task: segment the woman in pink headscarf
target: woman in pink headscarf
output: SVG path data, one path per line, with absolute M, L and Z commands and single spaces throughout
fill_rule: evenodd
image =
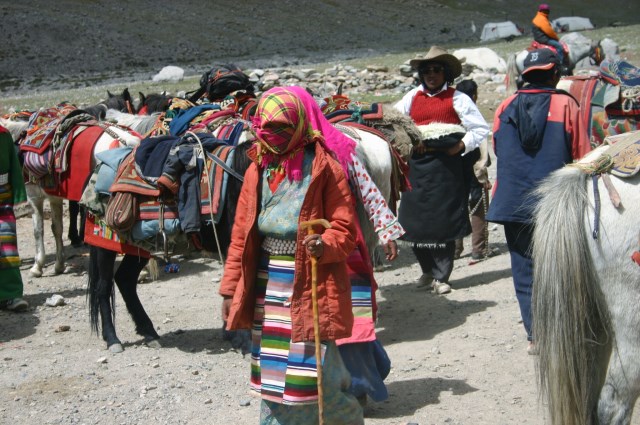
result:
M 377 308 L 375 297 L 377 286 L 373 273 L 373 268 L 360 226 L 358 226 L 356 247 L 347 260 L 351 283 L 354 318 L 354 323 L 351 337 L 337 340 L 340 353 L 352 377 L 351 391 L 363 404 L 368 397 L 378 402 L 388 399 L 388 393 L 383 381 L 390 371 L 390 361 L 383 347 L 376 337 L 375 328 Z M 404 234 L 404 230 L 382 196 L 362 163 L 355 154 L 356 142 L 335 128 L 323 115 L 316 101 L 304 88 L 297 86 L 286 87 L 300 98 L 313 129 L 319 131 L 324 137 L 326 145 L 340 163 L 350 183 L 354 200 L 360 199 L 372 223 L 389 260 L 394 260 L 397 256 L 397 246 L 395 240 Z
M 348 184 L 342 169 L 327 151 L 323 135 L 311 127 L 303 105 L 296 94 L 285 88 L 275 88 L 264 93 L 259 102 L 254 120 L 257 142 L 248 153 L 253 162 L 245 174 L 220 290 L 223 297 L 223 316 L 229 330 L 252 329 L 251 370 L 251 390 L 261 397 L 260 423 L 266 425 L 289 425 L 313 423 L 319 412 L 318 369 L 315 356 L 315 346 L 311 256 L 317 257 L 317 302 L 322 361 L 322 383 L 325 424 L 359 425 L 364 423 L 362 409 L 355 397 L 349 393 L 349 376 L 334 341 L 351 336 L 353 323 L 347 258 L 354 248 L 357 231 L 355 213 Z M 323 218 L 332 225 L 321 233 L 308 235 L 299 223 Z

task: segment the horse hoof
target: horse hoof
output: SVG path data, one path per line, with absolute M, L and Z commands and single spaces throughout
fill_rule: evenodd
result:
M 84 241 L 81 239 L 71 239 L 71 243 L 72 247 L 76 248 L 80 248 L 84 246 Z
M 43 277 L 42 276 L 42 271 L 36 268 L 32 268 L 29 272 L 30 277 L 37 278 Z
M 109 346 L 108 349 L 110 352 L 115 354 L 122 353 L 124 350 L 123 346 L 119 343 L 116 343 Z
M 163 347 L 158 339 L 153 339 L 151 340 L 146 340 L 144 344 L 150 348 L 159 349 Z

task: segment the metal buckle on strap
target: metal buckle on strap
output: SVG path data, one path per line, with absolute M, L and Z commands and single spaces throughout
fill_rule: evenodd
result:
M 0 174 L 0 185 L 5 185 L 9 183 L 9 173 L 4 173 Z

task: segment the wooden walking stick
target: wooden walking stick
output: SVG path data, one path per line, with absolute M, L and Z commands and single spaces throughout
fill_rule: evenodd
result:
M 318 397 L 319 419 L 319 424 L 323 425 L 323 412 L 324 408 L 323 403 L 322 376 L 322 364 L 321 347 L 319 325 L 319 318 L 317 292 L 317 258 L 312 255 L 311 260 L 312 296 L 314 327 L 315 356 L 317 367 L 317 383 Z M 307 229 L 307 234 L 311 235 L 315 233 L 313 227 L 316 225 L 321 225 L 327 228 L 331 227 L 330 223 L 324 219 L 317 219 L 300 223 L 300 229 Z

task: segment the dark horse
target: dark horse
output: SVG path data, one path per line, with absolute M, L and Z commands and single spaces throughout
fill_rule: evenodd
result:
M 126 87 L 121 94 L 115 95 L 107 90 L 108 98 L 97 104 L 83 108 L 83 111 L 88 113 L 93 116 L 98 120 L 102 120 L 106 119 L 107 110 L 114 110 L 125 113 L 134 114 L 152 114 L 158 112 L 162 112 L 167 111 L 171 97 L 164 93 L 145 95 L 139 91 L 140 98 L 136 103 Z M 67 236 L 73 246 L 78 247 L 83 245 L 84 226 L 84 214 L 77 201 L 69 201 L 69 227 Z M 78 218 L 80 218 L 80 224 L 78 224 Z
M 133 113 L 137 112 L 134 102 L 127 87 L 121 94 L 115 95 L 107 90 L 107 98 L 99 103 L 94 105 L 82 108 L 83 111 L 93 116 L 98 120 L 105 120 L 107 109 L 113 109 L 122 112 Z M 84 214 L 77 201 L 69 201 L 69 226 L 67 236 L 73 247 L 79 247 L 83 245 L 84 223 Z M 78 224 L 78 218 L 80 218 L 80 224 Z M 140 99 L 144 99 L 143 95 Z
M 92 329 L 97 333 L 101 323 L 102 337 L 106 343 L 109 350 L 115 353 L 122 352 L 123 348 L 115 329 L 114 286 L 115 282 L 123 298 L 127 309 L 135 324 L 136 333 L 143 337 L 144 341 L 147 345 L 160 347 L 158 335 L 137 294 L 137 287 L 139 274 L 148 262 L 147 258 L 126 254 L 117 269 L 115 269 L 116 252 L 98 247 L 92 246 L 90 250 L 88 299 L 89 298 L 90 317 Z M 211 243 L 214 239 L 213 234 L 214 230 L 220 243 L 221 259 L 225 256 L 230 242 L 232 225 L 234 220 L 236 207 L 242 183 L 237 177 L 230 177 L 227 181 L 227 188 L 225 196 L 224 208 L 219 223 L 215 225 L 215 230 L 210 225 L 205 231 L 201 231 L 201 237 L 204 247 L 207 251 L 217 251 L 216 244 Z M 236 146 L 232 162 L 232 170 L 242 176 L 248 167 L 250 161 L 245 152 L 252 144 L 246 143 Z M 229 340 L 234 337 L 226 335 Z

